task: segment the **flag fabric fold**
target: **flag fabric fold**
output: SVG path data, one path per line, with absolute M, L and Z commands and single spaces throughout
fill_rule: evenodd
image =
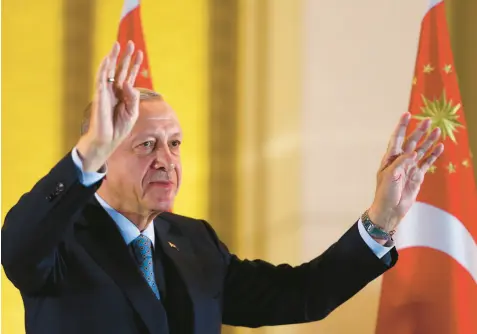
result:
M 423 18 L 410 100 L 410 109 L 413 125 L 425 118 L 432 118 L 432 128 L 440 127 L 446 150 L 427 174 L 416 203 L 401 223 L 395 236 L 396 246 L 399 252 L 399 261 L 395 267 L 384 274 L 376 330 L 376 334 L 477 334 L 477 195 L 467 131 L 453 58 L 443 1 L 433 0 L 427 13 Z

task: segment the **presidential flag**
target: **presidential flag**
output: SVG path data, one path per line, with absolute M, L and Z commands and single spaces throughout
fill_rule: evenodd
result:
M 433 0 L 423 19 L 409 107 L 414 124 L 426 118 L 432 119 L 432 128 L 440 127 L 445 147 L 445 151 L 427 174 L 416 203 L 401 223 L 395 236 L 396 246 L 399 252 L 399 260 L 395 267 L 384 274 L 376 332 L 380 334 L 473 334 L 477 332 L 477 193 L 472 164 L 472 154 L 469 147 L 468 135 L 447 26 L 444 2 Z

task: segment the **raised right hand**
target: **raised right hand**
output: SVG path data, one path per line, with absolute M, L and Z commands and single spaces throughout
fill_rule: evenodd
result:
M 110 155 L 130 132 L 138 118 L 139 108 L 139 91 L 133 88 L 143 57 L 142 51 L 137 51 L 133 66 L 130 67 L 131 59 L 134 52 L 134 44 L 129 40 L 122 62 L 117 69 L 116 65 L 120 50 L 119 44 L 115 43 L 111 51 L 103 60 L 98 70 L 95 91 L 90 118 L 89 128 L 86 134 L 82 136 L 77 145 L 77 150 L 83 161 L 83 171 L 97 171 L 103 166 Z
M 426 173 L 432 165 L 444 151 L 444 145 L 439 142 L 441 131 L 438 126 L 431 131 L 431 119 L 424 120 L 407 138 L 406 134 L 411 117 L 410 113 L 404 113 L 401 118 L 389 142 L 388 149 L 384 156 L 378 171 L 375 198 L 368 212 L 371 220 L 387 232 L 393 231 L 415 202 Z M 427 134 L 425 138 L 421 143 L 421 138 Z

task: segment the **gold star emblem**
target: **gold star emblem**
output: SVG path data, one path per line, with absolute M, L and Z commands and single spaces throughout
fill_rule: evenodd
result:
M 149 74 L 147 69 L 143 69 L 141 72 L 141 74 L 144 78 L 148 78 Z
M 452 71 L 452 65 L 448 64 L 443 67 L 443 71 L 447 74 L 451 73 Z
M 470 160 L 466 159 L 462 162 L 462 165 L 465 167 L 469 167 L 470 165 L 469 161 Z
M 435 165 L 431 165 L 429 168 L 429 172 L 433 174 L 434 174 L 437 168 Z
M 430 65 L 432 64 L 428 64 L 424 66 L 423 71 L 424 73 L 428 74 L 432 72 L 433 70 L 434 72 L 434 68 Z
M 454 165 L 450 162 L 448 166 L 447 167 L 448 170 L 450 174 L 455 173 L 456 173 L 456 166 Z
M 448 137 L 455 143 L 457 144 L 454 133 L 457 132 L 457 128 L 464 126 L 457 120 L 460 116 L 458 113 L 461 107 L 460 103 L 454 105 L 452 100 L 447 100 L 445 91 L 444 89 L 442 96 L 433 100 L 429 100 L 422 94 L 423 105 L 421 108 L 422 113 L 413 117 L 416 119 L 421 120 L 428 118 L 432 119 L 431 130 L 437 127 L 440 128 L 444 140 Z
M 412 82 L 413 85 L 416 85 L 417 83 L 417 78 L 415 75 Z

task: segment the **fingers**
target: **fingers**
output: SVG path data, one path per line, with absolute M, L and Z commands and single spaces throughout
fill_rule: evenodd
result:
M 444 146 L 441 142 L 440 144 L 436 145 L 429 156 L 425 159 L 421 165 L 420 169 L 424 175 L 427 172 L 430 167 L 444 151 Z
M 418 184 L 420 184 L 423 182 L 424 178 L 424 174 L 419 167 L 415 165 L 409 171 L 409 179 L 414 182 Z
M 142 51 L 138 51 L 136 54 L 135 60 L 133 65 L 131 68 L 128 79 L 127 80 L 133 87 L 140 69 L 143 59 L 143 55 Z
M 395 129 L 391 137 L 388 145 L 388 149 L 387 156 L 391 156 L 399 154 L 402 152 L 402 146 L 405 140 L 406 132 L 410 119 L 410 113 L 406 112 L 401 117 L 399 123 Z
M 137 105 L 139 102 L 139 98 L 140 92 L 136 89 L 134 89 L 132 83 L 128 80 L 123 83 L 123 99 L 126 109 L 126 111 L 130 114 L 134 113 L 134 111 L 138 109 Z
M 378 172 L 378 177 L 384 170 L 389 169 L 392 171 L 394 171 L 401 167 L 405 170 L 407 170 L 414 165 L 415 165 L 416 161 L 415 160 L 416 155 L 415 151 L 410 153 L 395 155 L 391 156 Z
M 131 40 L 127 44 L 124 56 L 119 67 L 118 66 L 118 71 L 116 75 L 116 85 L 118 88 L 122 88 L 128 72 L 131 59 L 132 56 L 134 52 L 134 44 Z
M 423 136 L 429 129 L 431 125 L 431 120 L 429 119 L 424 119 L 407 139 L 404 145 L 403 151 L 406 153 L 410 152 L 414 150 L 417 144 L 421 139 Z
M 109 60 L 107 78 L 115 78 L 116 65 L 117 61 L 120 51 L 120 46 L 118 42 L 115 42 L 111 51 L 109 55 L 108 54 Z
M 401 167 L 405 170 L 407 170 L 413 166 L 416 162 L 415 160 L 416 154 L 417 153 L 413 151 L 413 152 L 403 154 L 396 158 L 394 162 L 392 163 L 393 167 L 392 169 L 396 170 L 397 169 Z
M 435 145 L 435 144 L 439 138 L 441 133 L 441 131 L 439 128 L 435 128 L 429 135 L 423 143 L 416 149 L 417 157 L 417 161 L 421 160 L 427 153 L 428 150 Z
M 108 74 L 109 66 L 110 57 L 108 56 L 103 59 L 103 60 L 100 65 L 99 69 L 97 73 L 96 84 L 98 89 L 99 89 L 103 88 L 105 83 L 106 83 Z
M 414 200 L 417 195 L 419 189 L 424 180 L 426 174 L 430 167 L 443 152 L 444 150 L 444 145 L 441 143 L 434 148 L 432 152 L 424 161 L 420 167 L 415 165 L 410 169 L 408 173 L 408 177 L 411 182 L 408 185 L 414 194 Z
M 380 169 L 378 172 L 378 173 L 384 170 L 390 166 L 395 160 L 401 156 L 400 154 L 393 155 L 389 156 L 386 154 L 383 158 Z
M 380 171 L 391 165 L 396 158 L 403 153 L 407 154 L 416 150 L 416 156 L 418 162 L 436 142 L 440 136 L 440 129 L 437 128 L 432 131 L 426 139 L 419 147 L 417 150 L 415 149 L 418 143 L 431 126 L 432 122 L 430 119 L 424 119 L 406 140 L 406 132 L 411 116 L 409 113 L 404 113 L 401 117 L 400 121 L 393 134 L 389 142 L 388 149 L 382 161 Z
M 130 72 L 129 67 L 134 50 L 134 43 L 130 40 L 126 47 L 125 54 L 116 73 L 116 65 L 120 51 L 120 46 L 118 42 L 115 42 L 110 52 L 103 60 L 100 65 L 97 75 L 97 87 L 100 89 L 107 87 L 111 94 L 115 94 L 117 99 L 123 99 L 124 90 L 126 87 L 128 97 L 131 101 L 136 93 L 133 86 L 143 60 L 143 52 L 138 51 L 133 65 Z M 114 85 L 105 85 L 111 83 L 113 83 L 107 79 L 114 78 Z M 130 73 L 128 79 L 125 80 L 128 75 L 128 71 Z M 123 85 L 127 83 L 130 85 Z

